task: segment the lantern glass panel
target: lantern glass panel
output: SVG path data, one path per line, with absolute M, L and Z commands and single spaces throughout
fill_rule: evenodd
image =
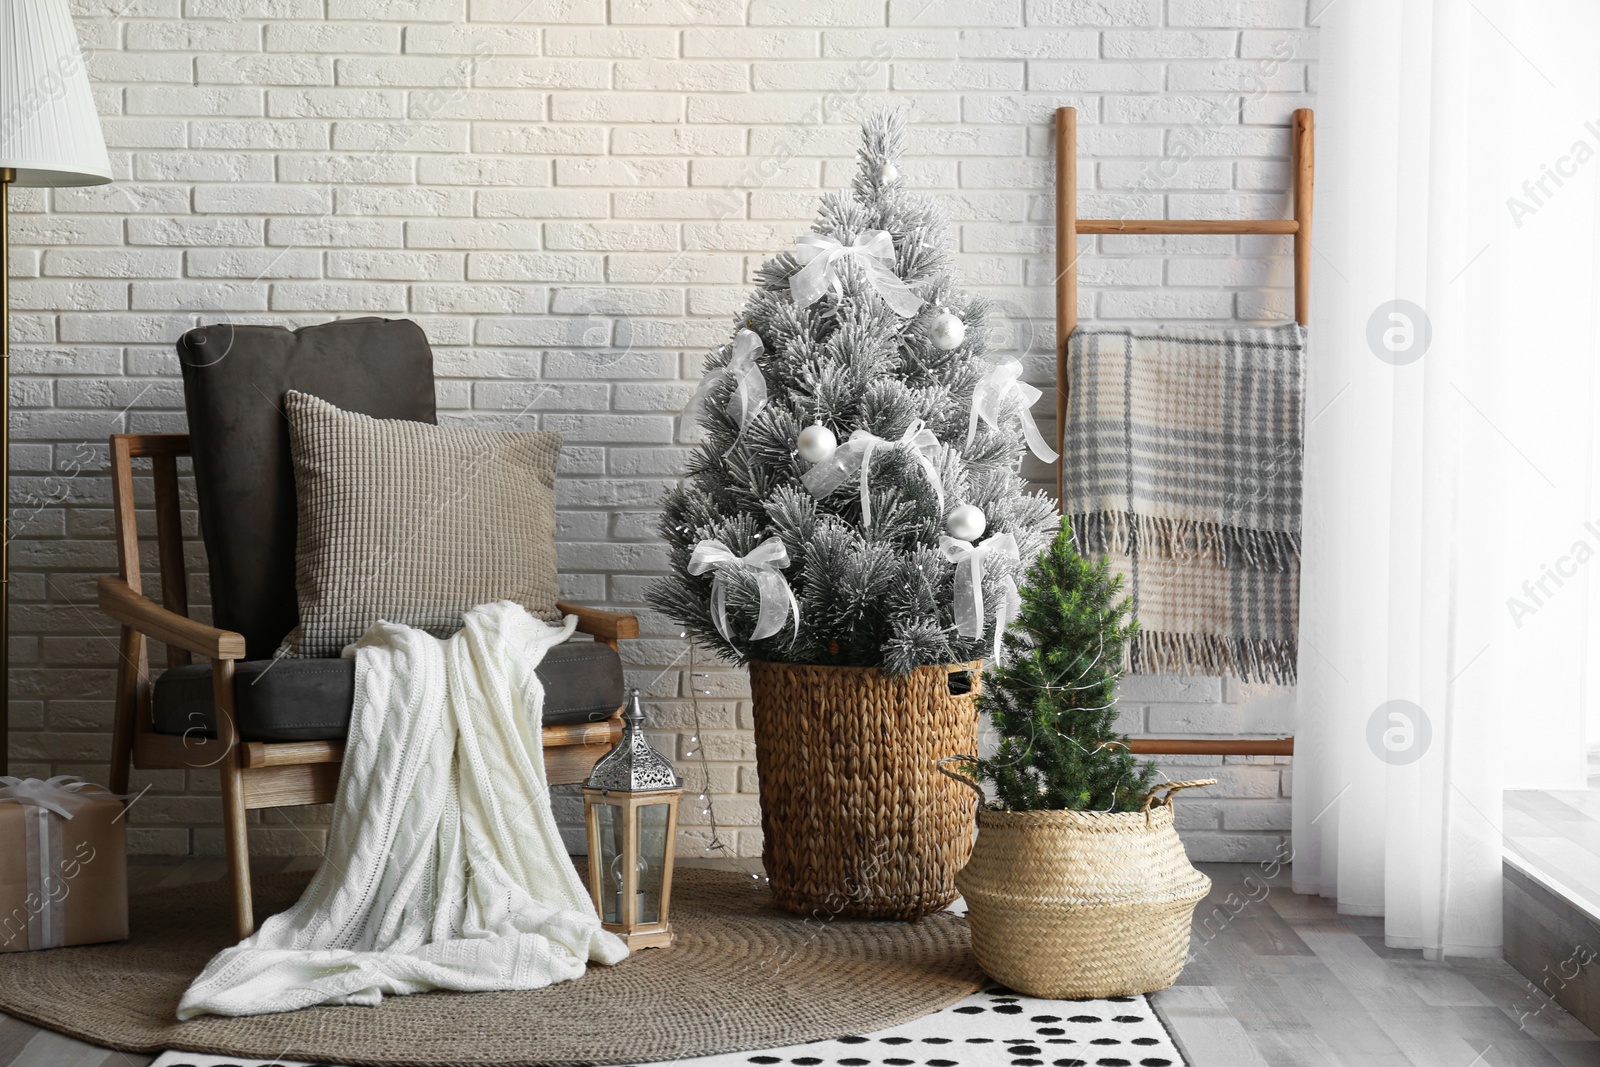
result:
M 593 806 L 598 828 L 598 845 L 600 852 L 600 869 L 604 874 L 604 890 L 601 894 L 601 916 L 603 923 L 622 923 L 621 904 L 623 888 L 621 863 L 622 853 L 623 809 L 598 800 Z
M 638 809 L 639 889 L 639 909 L 638 920 L 642 925 L 662 922 L 661 907 L 669 817 L 669 805 L 664 803 L 644 805 Z

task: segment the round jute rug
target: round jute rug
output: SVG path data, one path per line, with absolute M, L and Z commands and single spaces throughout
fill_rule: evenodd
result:
M 675 873 L 672 906 L 676 943 L 669 948 L 642 950 L 614 967 L 594 966 L 579 980 L 528 992 L 458 994 L 441 992 L 388 998 L 378 1008 L 322 1007 L 291 1013 L 235 1019 L 208 1017 L 180 1023 L 172 1016 L 181 994 L 212 954 L 228 942 L 227 895 L 221 882 L 133 898 L 130 909 L 131 939 L 126 943 L 0 955 L 0 1011 L 101 1046 L 144 1054 L 169 1049 L 228 1055 L 351 1064 L 434 1065 L 544 1065 L 634 1063 L 783 1046 L 886 1028 L 947 1007 L 980 987 L 984 979 L 970 951 L 966 919 L 942 912 L 912 924 L 798 917 L 770 908 L 767 890 L 743 873 L 688 869 Z M 282 910 L 299 897 L 309 873 L 256 879 L 258 914 Z

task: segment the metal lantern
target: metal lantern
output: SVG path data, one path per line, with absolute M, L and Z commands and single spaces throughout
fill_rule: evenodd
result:
M 624 715 L 625 729 L 617 745 L 597 762 L 583 790 L 589 855 L 589 886 L 604 928 L 618 934 L 632 949 L 665 946 L 673 940 L 668 918 L 679 797 L 683 790 L 670 761 L 650 746 L 642 731 L 643 717 L 638 690 L 633 689 Z

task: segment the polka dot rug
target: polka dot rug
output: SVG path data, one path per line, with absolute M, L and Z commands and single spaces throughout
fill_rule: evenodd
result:
M 670 1061 L 670 1067 L 983 1067 L 1186 1067 L 1185 1062 L 1144 996 L 1080 1001 L 1040 1000 L 993 985 L 940 1012 L 883 1031 L 776 1049 L 733 1053 Z M 307 1067 L 297 1061 L 252 1060 L 168 1051 L 155 1060 L 154 1067 Z M 668 1061 L 635 1067 L 669 1067 Z

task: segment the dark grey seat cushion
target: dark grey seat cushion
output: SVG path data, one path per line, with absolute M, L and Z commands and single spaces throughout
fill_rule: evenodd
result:
M 241 740 L 271 742 L 344 739 L 348 732 L 354 695 L 354 659 L 270 659 L 237 662 L 234 688 L 237 719 Z M 624 682 L 620 657 L 611 647 L 597 642 L 569 642 L 552 648 L 536 672 L 545 687 L 544 726 L 600 721 L 610 716 L 622 704 Z M 152 700 L 154 730 L 161 734 L 215 736 L 210 664 L 196 664 L 167 670 L 155 682 Z
M 201 529 L 207 553 L 214 625 L 244 635 L 249 660 L 267 660 L 298 620 L 295 575 L 297 525 L 294 478 L 283 396 L 290 389 L 317 396 L 340 408 L 377 418 L 437 422 L 432 352 L 421 328 L 411 320 L 348 319 L 295 330 L 269 326 L 211 325 L 188 331 L 177 344 L 183 378 Z

